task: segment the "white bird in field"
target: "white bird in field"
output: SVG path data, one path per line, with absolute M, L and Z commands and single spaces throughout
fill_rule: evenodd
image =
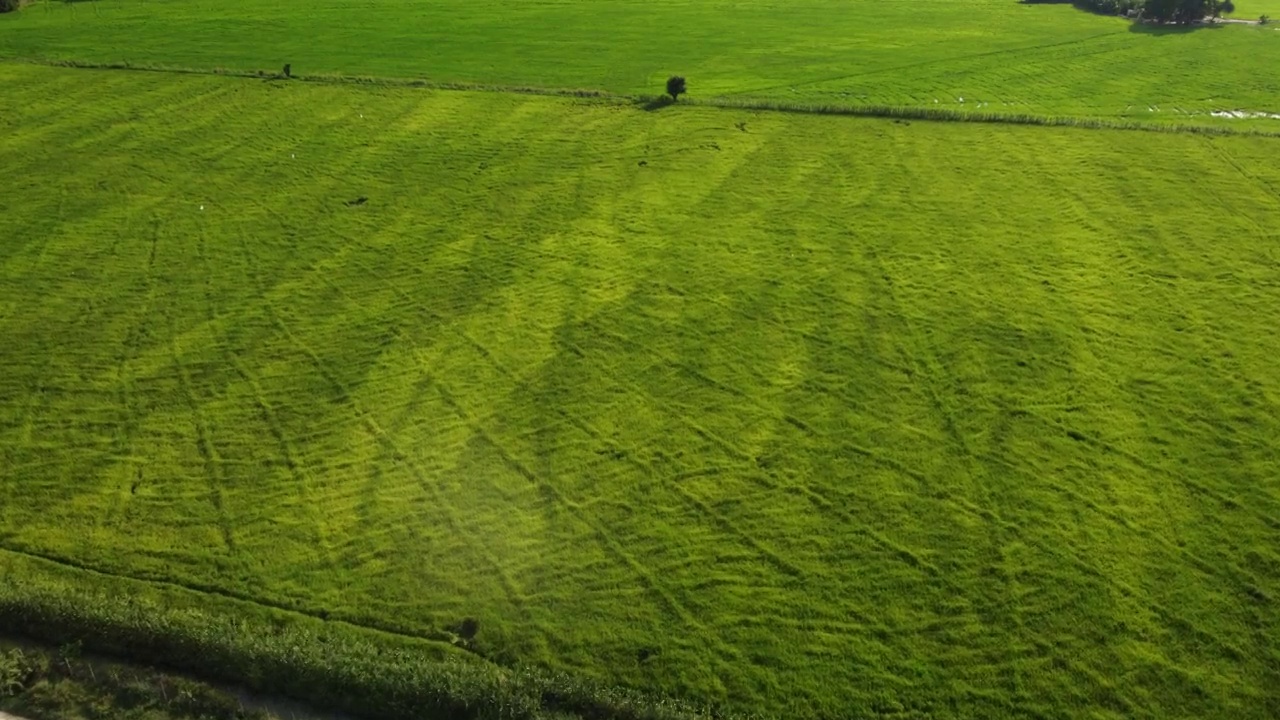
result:
M 204 206 L 205 205 L 201 205 L 199 209 L 202 211 L 205 209 Z

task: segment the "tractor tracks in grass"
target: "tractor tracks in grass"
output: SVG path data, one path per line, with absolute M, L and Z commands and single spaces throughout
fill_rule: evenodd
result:
M 331 370 L 323 359 L 288 327 L 266 295 L 264 287 L 264 308 L 269 320 L 285 339 L 306 357 L 308 361 L 331 388 L 337 401 L 349 408 L 356 419 L 391 459 L 406 467 L 420 489 L 434 500 L 435 506 L 441 509 L 449 526 L 459 536 L 467 539 L 467 544 L 480 552 L 498 579 L 512 606 L 522 612 L 524 594 L 489 548 L 469 531 L 424 469 L 405 452 L 367 410 L 359 404 L 347 386 Z M 248 262 L 248 250 L 241 243 Z M 322 278 L 336 288 L 328 278 Z M 255 275 L 255 282 L 261 281 Z
M 711 632 L 672 590 L 665 585 L 649 567 L 632 553 L 628 552 L 624 544 L 601 523 L 594 520 L 552 483 L 536 473 L 494 438 L 488 430 L 465 410 L 445 387 L 437 382 L 435 387 L 447 405 L 498 453 L 503 462 L 541 492 L 546 494 L 592 532 L 605 550 L 624 565 L 665 608 L 685 625 L 699 633 L 722 653 L 740 662 L 746 660 L 741 650 L 725 641 L 718 633 Z
M 223 491 L 224 478 L 222 471 L 223 461 L 212 441 L 210 428 L 202 410 L 200 400 L 196 397 L 187 368 L 181 358 L 181 352 L 177 344 L 176 329 L 172 329 L 173 336 L 169 342 L 171 356 L 179 382 L 181 392 L 191 414 L 196 434 L 196 448 L 202 460 L 208 492 L 208 498 L 213 509 L 222 540 L 228 553 L 234 555 L 236 547 L 232 525 L 226 509 Z
M 152 311 L 156 295 L 155 264 L 158 248 L 160 227 L 158 218 L 151 219 L 151 235 L 144 281 L 144 299 L 141 305 L 138 322 L 131 327 L 124 340 L 120 360 L 117 366 L 116 379 L 119 396 L 118 400 L 125 413 L 117 429 L 118 455 L 127 455 L 132 436 L 136 429 L 138 415 L 134 406 L 135 387 L 128 366 L 140 356 L 143 339 L 153 318 Z M 135 493 L 143 480 L 143 469 L 139 465 L 137 478 L 130 491 Z
M 1260 178 L 1246 170 L 1243 165 L 1238 162 L 1235 157 L 1228 152 L 1218 143 L 1211 138 L 1206 138 L 1205 141 L 1213 152 L 1236 171 L 1240 176 L 1250 183 L 1260 188 L 1278 202 L 1280 202 L 1280 191 L 1266 180 Z
M 493 449 L 505 465 L 569 513 L 598 539 L 602 547 L 625 567 L 659 600 L 669 613 L 713 643 L 724 655 L 743 660 L 741 651 L 707 629 L 692 611 L 656 575 L 652 570 L 633 554 L 602 524 L 594 520 L 553 483 L 539 475 L 496 438 L 479 418 L 470 413 L 449 389 L 432 375 L 429 368 L 421 368 L 426 375 L 425 382 L 435 389 L 442 401 L 473 433 Z M 496 360 L 492 352 L 462 330 L 454 328 L 455 332 L 499 372 L 518 385 L 523 382 L 516 374 Z M 800 570 L 752 537 L 747 543 L 793 578 Z M 557 407 L 557 412 L 565 419 L 590 436 L 607 443 L 599 432 L 563 409 Z M 735 528 L 727 518 L 721 518 L 731 533 L 743 538 L 745 532 Z M 419 479 L 424 486 L 433 486 L 429 478 L 418 469 Z M 522 596 L 511 582 L 508 590 L 515 599 Z M 490 561 L 500 575 L 504 571 L 495 558 Z M 445 320 L 428 309 L 428 313 L 443 325 Z M 413 302 L 397 288 L 395 292 L 408 302 Z M 483 544 L 471 538 L 470 543 L 482 548 Z
M 667 408 L 668 413 L 695 433 L 719 446 L 733 458 L 751 464 L 743 468 L 742 476 L 759 487 L 776 494 L 799 494 L 816 508 L 841 519 L 847 527 L 900 560 L 934 576 L 941 577 L 939 569 L 926 560 L 920 553 L 901 544 L 866 525 L 865 521 L 842 509 L 839 502 L 828 497 L 820 490 L 807 485 L 784 485 L 771 478 L 767 473 L 752 468 L 758 464 L 758 459 L 750 453 L 698 425 L 678 411 Z M 597 336 L 609 336 L 677 369 L 683 368 L 684 364 L 590 321 L 589 326 Z M 712 379 L 696 370 L 690 376 L 710 382 L 712 387 L 724 390 L 751 403 L 755 407 L 811 435 L 815 432 L 805 423 L 791 423 L 771 409 L 760 405 L 747 394 Z M 612 381 L 634 393 L 657 400 L 631 381 L 606 370 Z M 850 445 L 846 447 L 875 462 L 883 460 L 879 454 L 868 449 Z M 900 468 L 896 462 L 886 462 L 887 467 Z
M 1129 584 L 1074 555 L 1034 537 L 1017 525 L 1006 520 L 994 510 L 995 504 L 989 500 L 975 509 L 991 522 L 993 557 L 999 557 L 999 549 L 1006 541 L 1001 538 L 1011 536 L 1113 588 L 1123 596 L 1148 608 L 1166 624 L 1184 634 L 1195 637 L 1202 643 L 1217 647 L 1224 656 L 1240 660 L 1240 650 L 1216 635 L 1203 629 Z M 874 250 L 868 249 L 869 256 L 885 282 L 886 295 L 897 309 L 906 329 L 904 336 L 915 346 L 909 357 L 923 357 L 919 374 L 953 444 L 975 481 L 975 488 L 983 498 L 988 497 L 993 479 L 989 468 L 996 465 L 1042 483 L 1047 482 L 1041 477 L 1032 477 L 1022 468 L 1002 457 L 974 449 L 956 424 L 954 412 L 945 401 L 937 385 L 937 377 L 943 370 L 909 321 L 895 293 L 892 278 Z M 1210 578 L 1222 577 L 1222 573 L 1210 563 L 1186 549 L 1174 545 L 1062 483 L 1048 482 L 1050 486 L 1076 503 L 1083 505 L 1107 520 L 1182 559 Z M 1028 410 L 1017 410 L 1018 414 L 1035 418 L 1078 440 L 1123 457 L 1148 472 L 1166 472 L 1135 455 L 1104 441 L 1067 428 Z M 1190 478 L 1176 478 L 1226 503 L 1232 502 Z M 1002 570 L 999 574 L 1010 587 L 1004 595 L 1012 597 L 1012 585 L 1017 580 Z M 1014 603 L 1009 609 L 1012 621 L 1022 627 L 1019 608 Z M 1247 593 L 1252 585 L 1232 572 L 1233 580 Z
M 276 444 L 277 450 L 299 496 L 302 506 L 313 514 L 314 548 L 322 554 L 327 565 L 332 569 L 335 565 L 324 530 L 323 520 L 318 514 L 318 504 L 313 499 L 314 478 L 299 457 L 277 413 L 269 401 L 256 376 L 246 365 L 224 332 L 218 318 L 218 301 L 213 289 L 213 280 L 216 270 L 208 255 L 205 224 L 201 224 L 196 234 L 196 255 L 203 269 L 203 293 L 205 309 L 205 322 L 220 351 L 232 369 L 247 385 L 259 414 Z M 245 271 L 252 279 L 255 288 L 266 305 L 266 294 L 259 277 L 252 272 L 253 265 L 242 237 L 239 248 L 245 263 Z M 268 210 L 262 203 L 259 207 Z
M 665 482 L 684 501 L 691 507 L 710 518 L 725 531 L 741 540 L 782 573 L 795 578 L 801 577 L 804 571 L 740 527 L 730 519 L 668 478 Z M 650 477 L 661 479 L 652 465 L 639 458 L 632 452 L 607 439 L 600 431 L 578 416 L 557 405 L 552 408 L 556 414 Z M 494 437 L 484 430 L 479 421 L 466 412 L 449 391 L 431 376 L 429 369 L 423 368 L 427 375 L 426 383 L 434 386 L 454 412 L 498 452 L 507 464 L 518 471 L 513 456 L 500 445 Z M 462 329 L 447 323 L 445 318 L 428 308 L 422 307 L 422 311 L 426 313 L 439 325 L 448 327 L 488 363 L 515 385 L 524 384 L 519 375 L 499 361 L 492 351 Z M 741 460 L 749 459 L 747 454 L 726 441 L 697 427 L 695 433 L 725 448 Z M 408 305 L 421 306 L 418 302 L 398 287 L 388 284 L 394 293 Z
M 647 476 L 656 480 L 672 490 L 688 505 L 701 514 L 709 518 L 725 532 L 737 538 L 781 572 L 794 578 L 803 578 L 804 571 L 738 525 L 730 518 L 695 496 L 679 483 L 680 477 L 694 477 L 689 473 L 679 474 L 663 479 L 650 463 L 637 456 L 634 452 L 611 441 L 603 433 L 579 416 L 555 404 L 553 411 L 616 457 L 624 460 Z M 459 328 L 457 333 L 496 369 L 517 384 L 523 382 L 516 374 L 497 360 L 491 351 Z M 719 472 L 719 469 L 708 471 L 704 469 L 691 473 Z

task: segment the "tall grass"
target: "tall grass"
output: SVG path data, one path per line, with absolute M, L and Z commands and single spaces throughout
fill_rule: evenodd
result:
M 701 714 L 674 701 L 650 699 L 628 691 L 589 684 L 565 675 L 529 669 L 510 669 L 459 656 L 449 648 L 407 638 L 391 636 L 342 623 L 326 623 L 301 615 L 248 606 L 233 615 L 209 611 L 196 606 L 170 607 L 150 596 L 100 592 L 75 585 L 46 583 L 29 573 L 0 575 L 0 633 L 59 645 L 80 644 L 84 649 L 190 673 L 203 678 L 236 684 L 255 691 L 282 695 L 364 717 L 392 720 L 533 720 L 551 715 L 612 720 L 692 720 Z

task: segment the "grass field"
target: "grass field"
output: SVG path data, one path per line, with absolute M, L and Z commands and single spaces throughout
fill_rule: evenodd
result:
M 0 239 L 0 567 L 30 553 L 101 572 L 233 595 L 259 603 L 424 636 L 478 618 L 477 648 L 496 661 L 565 669 L 583 677 L 783 717 L 1274 717 L 1280 713 L 1280 374 L 1274 309 L 1280 305 L 1280 141 L 1259 138 L 887 121 L 682 107 L 647 112 L 624 102 L 2 65 Z
M 962 107 L 993 111 L 1139 118 L 1164 122 L 1215 122 L 1209 113 L 1224 110 L 1280 112 L 1280 81 L 1273 69 L 1280 65 L 1280 35 L 1275 26 L 1160 31 L 1082 12 L 1067 5 L 1023 5 L 1013 0 L 887 0 L 883 2 L 821 0 L 779 3 L 763 0 L 726 3 L 644 0 L 494 2 L 490 0 L 110 0 L 67 3 L 40 0 L 23 12 L 0 18 L 0 55 L 193 67 L 278 71 L 286 61 L 298 72 L 406 77 L 489 84 L 592 88 L 627 94 L 660 92 L 669 73 L 688 75 L 693 96 L 752 98 L 805 102 Z M 1280 0 L 1240 0 L 1237 17 L 1280 16 Z

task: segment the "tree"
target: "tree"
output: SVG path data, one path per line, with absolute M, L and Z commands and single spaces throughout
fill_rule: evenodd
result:
M 672 76 L 667 80 L 666 87 L 667 94 L 671 96 L 674 101 L 678 101 L 678 96 L 687 92 L 686 79 L 681 76 Z
M 1208 15 L 1212 14 L 1209 5 L 1210 0 L 1147 0 L 1144 5 L 1143 17 L 1162 24 L 1166 23 L 1187 24 L 1201 20 Z
M 1224 0 L 1217 5 L 1217 9 L 1220 14 L 1233 14 L 1236 9 L 1232 0 Z

